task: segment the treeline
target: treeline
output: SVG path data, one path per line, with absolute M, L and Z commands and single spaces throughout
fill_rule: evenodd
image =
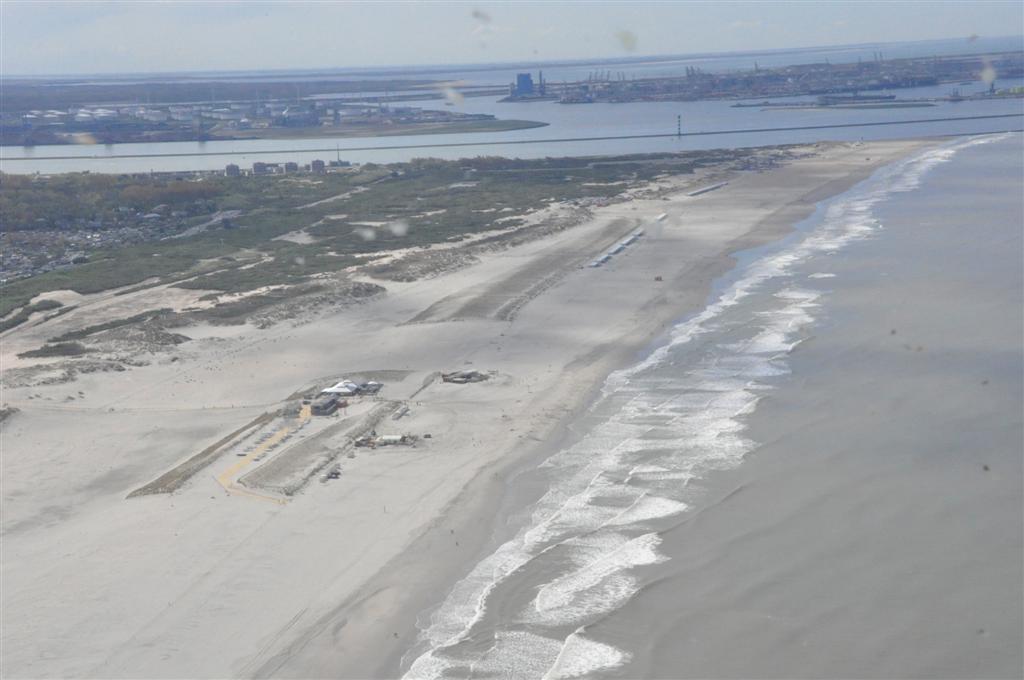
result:
M 105 175 L 77 174 L 61 175 L 43 179 L 37 179 L 31 176 L 1 174 L 0 179 L 0 221 L 3 231 L 14 231 L 41 228 L 50 228 L 60 222 L 77 219 L 95 219 L 116 206 L 120 193 L 120 182 L 115 176 Z
M 455 171 L 476 170 L 482 172 L 505 172 L 521 170 L 539 171 L 544 170 L 590 169 L 612 165 L 619 166 L 632 163 L 662 163 L 669 164 L 695 162 L 714 162 L 748 154 L 747 151 L 722 150 L 706 150 L 686 152 L 663 152 L 628 154 L 616 156 L 556 157 L 536 159 L 511 158 L 499 156 L 480 156 L 455 160 L 445 160 L 431 157 L 411 159 L 407 164 L 396 163 L 386 166 L 399 171 L 406 168 L 415 171 Z M 365 169 L 371 164 L 364 164 Z
M 198 200 L 209 200 L 221 194 L 221 187 L 210 182 L 179 181 L 170 181 L 165 184 L 133 184 L 123 188 L 120 192 L 120 200 L 123 204 L 138 209 L 145 209 L 162 204 L 173 206 L 194 202 Z
M 69 174 L 40 179 L 29 176 L 0 174 L 0 224 L 5 232 L 38 229 L 51 229 L 61 224 L 77 220 L 103 220 L 123 206 L 137 212 L 149 210 L 162 204 L 171 207 L 193 204 L 197 201 L 208 201 L 221 195 L 223 188 L 219 182 L 203 182 L 156 178 L 144 178 L 86 174 Z

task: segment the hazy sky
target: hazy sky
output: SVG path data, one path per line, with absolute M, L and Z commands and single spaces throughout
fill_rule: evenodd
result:
M 308 68 L 545 60 L 743 50 L 959 37 L 1024 34 L 1024 4 L 1020 0 L 998 1 L 972 0 L 953 1 L 741 2 L 303 2 L 130 1 L 118 2 L 0 0 L 0 74 L 21 74 Z

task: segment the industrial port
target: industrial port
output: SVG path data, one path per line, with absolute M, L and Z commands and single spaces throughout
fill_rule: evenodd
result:
M 554 83 L 546 81 L 541 72 L 536 83 L 529 72 L 518 74 L 505 101 L 527 101 L 550 100 L 565 104 L 612 103 L 647 101 L 690 101 L 710 99 L 737 99 L 848 95 L 886 90 L 977 81 L 981 80 L 990 84 L 989 96 L 1021 96 L 1020 92 L 998 90 L 995 78 L 1019 78 L 1024 76 L 1024 52 L 1010 52 L 997 54 L 907 59 L 887 59 L 879 52 L 873 60 L 834 64 L 828 62 L 762 69 L 755 61 L 752 69 L 713 73 L 706 72 L 697 67 L 687 67 L 684 76 L 648 78 L 630 78 L 624 72 L 594 71 L 583 81 Z

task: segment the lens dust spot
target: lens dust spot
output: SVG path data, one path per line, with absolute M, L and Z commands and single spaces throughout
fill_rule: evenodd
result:
M 388 223 L 386 227 L 391 234 L 397 237 L 405 236 L 408 232 L 410 227 L 409 223 L 403 220 L 395 220 Z
M 632 31 L 626 30 L 621 30 L 616 33 L 617 39 L 625 51 L 632 52 L 636 50 L 638 43 L 638 37 Z
M 996 71 L 992 64 L 987 62 L 987 59 L 984 66 L 979 75 L 980 79 L 987 85 L 992 85 L 996 79 Z
M 464 100 L 464 96 L 458 91 L 452 87 L 445 87 L 441 90 L 447 103 L 455 105 L 461 105 Z

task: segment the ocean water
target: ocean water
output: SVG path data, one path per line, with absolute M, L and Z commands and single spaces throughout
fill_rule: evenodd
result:
M 452 588 L 440 606 L 422 616 L 419 643 L 402 659 L 406 678 L 486 678 L 669 677 L 718 674 L 713 659 L 689 670 L 678 640 L 695 639 L 692 631 L 681 631 L 679 605 L 686 601 L 686 574 L 673 566 L 685 551 L 679 529 L 707 510 L 718 480 L 739 469 L 764 443 L 753 438 L 747 426 L 762 405 L 794 389 L 793 354 L 832 320 L 830 303 L 839 288 L 859 285 L 850 263 L 866 243 L 882 249 L 888 236 L 883 215 L 902 209 L 906 220 L 936 168 L 955 168 L 959 158 L 974 159 L 974 169 L 984 166 L 984 154 L 997 154 L 1007 168 L 1020 165 L 1021 135 L 1004 134 L 955 140 L 884 168 L 851 190 L 823 204 L 782 243 L 741 254 L 736 269 L 718 282 L 707 308 L 675 325 L 666 341 L 639 362 L 608 377 L 601 396 L 584 421 L 585 434 L 519 481 L 544 487 L 539 500 L 512 517 L 508 525 L 519 529 Z M 1019 277 L 1019 254 L 1006 253 L 1004 242 L 981 247 L 977 262 L 1001 260 L 1011 281 Z M 937 247 L 920 249 L 924 257 L 941 259 L 952 255 Z M 754 662 L 734 672 L 740 677 L 760 675 Z M 699 612 L 691 612 L 687 625 L 701 626 Z M 801 673 L 778 665 L 776 677 Z M 1019 366 L 1019 351 L 1010 353 L 1009 367 Z M 1009 419 L 1020 400 L 1011 393 Z M 864 667 L 851 665 L 848 672 L 869 674 Z M 872 296 L 888 295 L 883 284 Z

